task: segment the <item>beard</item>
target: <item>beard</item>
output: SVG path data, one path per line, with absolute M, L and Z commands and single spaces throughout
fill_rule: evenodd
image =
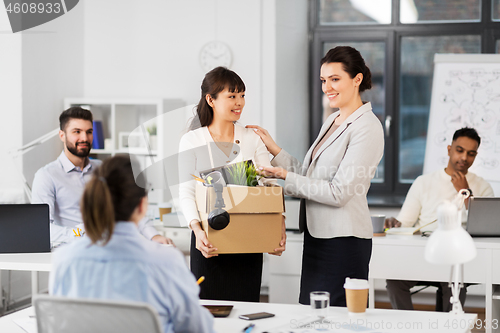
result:
M 75 144 L 77 145 L 71 145 L 67 140 L 66 142 L 66 146 L 69 152 L 74 155 L 81 158 L 88 157 L 88 156 L 90 153 L 91 147 L 91 143 L 87 142 L 79 142 Z M 78 146 L 83 144 L 87 144 L 88 146 L 88 148 L 80 148 L 79 150 Z

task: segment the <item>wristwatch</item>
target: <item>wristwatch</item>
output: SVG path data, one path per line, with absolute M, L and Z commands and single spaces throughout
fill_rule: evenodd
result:
M 469 197 L 473 196 L 473 193 L 471 189 L 470 188 L 466 189 L 468 190 L 470 194 Z

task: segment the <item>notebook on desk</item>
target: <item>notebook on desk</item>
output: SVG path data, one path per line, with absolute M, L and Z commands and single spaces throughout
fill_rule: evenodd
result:
M 0 253 L 29 253 L 50 252 L 50 245 L 49 206 L 46 204 L 0 204 Z
M 474 237 L 500 237 L 500 197 L 471 197 L 470 200 L 468 209 L 467 226 L 466 228 L 470 235 Z

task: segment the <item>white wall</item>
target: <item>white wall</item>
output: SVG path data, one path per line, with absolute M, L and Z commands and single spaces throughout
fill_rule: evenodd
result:
M 244 124 L 260 124 L 269 130 L 285 148 L 302 157 L 308 145 L 307 114 L 307 0 L 291 1 L 249 0 L 150 0 L 146 2 L 113 0 L 104 1 L 86 0 L 85 5 L 85 97 L 149 97 L 182 98 L 188 105 L 197 103 L 200 97 L 200 85 L 205 73 L 199 62 L 200 49 L 207 43 L 214 40 L 222 41 L 230 47 L 233 55 L 233 62 L 230 67 L 240 75 L 246 84 L 246 106 L 240 122 Z
M 0 203 L 22 202 L 23 198 L 22 184 L 20 179 L 17 175 L 15 164 L 7 154 L 8 151 L 22 145 L 22 86 L 21 82 L 22 64 L 22 45 L 21 36 L 7 33 L 1 33 L 0 38 L 0 111 L 2 120 L 0 123 L 0 155 L 3 161 L 0 174 Z M 7 15 L 5 11 L 0 10 L 0 31 L 10 31 L 10 24 Z M 18 159 L 18 168 L 22 168 L 22 159 Z
M 164 0 L 132 1 L 110 0 L 104 1 L 88 0 L 78 4 L 73 10 L 55 20 L 20 34 L 0 34 L 1 46 L 9 49 L 0 55 L 3 59 L 14 58 L 2 62 L 2 84 L 8 84 L 6 98 L 2 98 L 2 110 L 13 110 L 7 129 L 0 134 L 16 147 L 31 141 L 58 126 L 58 116 L 63 109 L 63 97 L 147 97 L 180 98 L 188 104 L 197 103 L 205 70 L 199 65 L 199 52 L 206 43 L 218 39 L 230 46 L 233 56 L 232 68 L 242 77 L 247 87 L 247 103 L 240 122 L 244 125 L 252 123 L 267 128 L 279 144 L 299 158 L 303 157 L 308 146 L 307 17 L 307 0 L 286 1 L 282 0 Z M 30 184 L 37 169 L 56 158 L 62 147 L 58 139 L 54 138 L 24 156 L 24 173 Z M 12 176 L 12 168 L 2 165 L 0 183 L 4 194 L 9 187 L 21 194 L 21 183 Z M 5 31 L 9 30 L 6 14 L 2 12 Z
M 22 65 L 23 143 L 25 144 L 43 135 L 59 126 L 58 118 L 63 109 L 63 97 L 83 94 L 84 65 L 83 58 L 83 50 L 84 2 L 81 2 L 73 9 L 64 15 L 52 21 L 22 33 Z M 35 171 L 56 158 L 62 150 L 62 144 L 58 138 L 54 138 L 25 155 L 23 168 L 26 177 L 31 185 Z

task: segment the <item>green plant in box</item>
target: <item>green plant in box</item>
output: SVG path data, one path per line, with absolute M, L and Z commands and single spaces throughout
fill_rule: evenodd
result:
M 258 181 L 260 177 L 258 174 L 256 169 L 253 163 L 249 160 L 250 161 L 245 161 L 228 165 L 225 169 L 227 173 L 228 183 L 237 185 L 250 186 L 258 186 Z

